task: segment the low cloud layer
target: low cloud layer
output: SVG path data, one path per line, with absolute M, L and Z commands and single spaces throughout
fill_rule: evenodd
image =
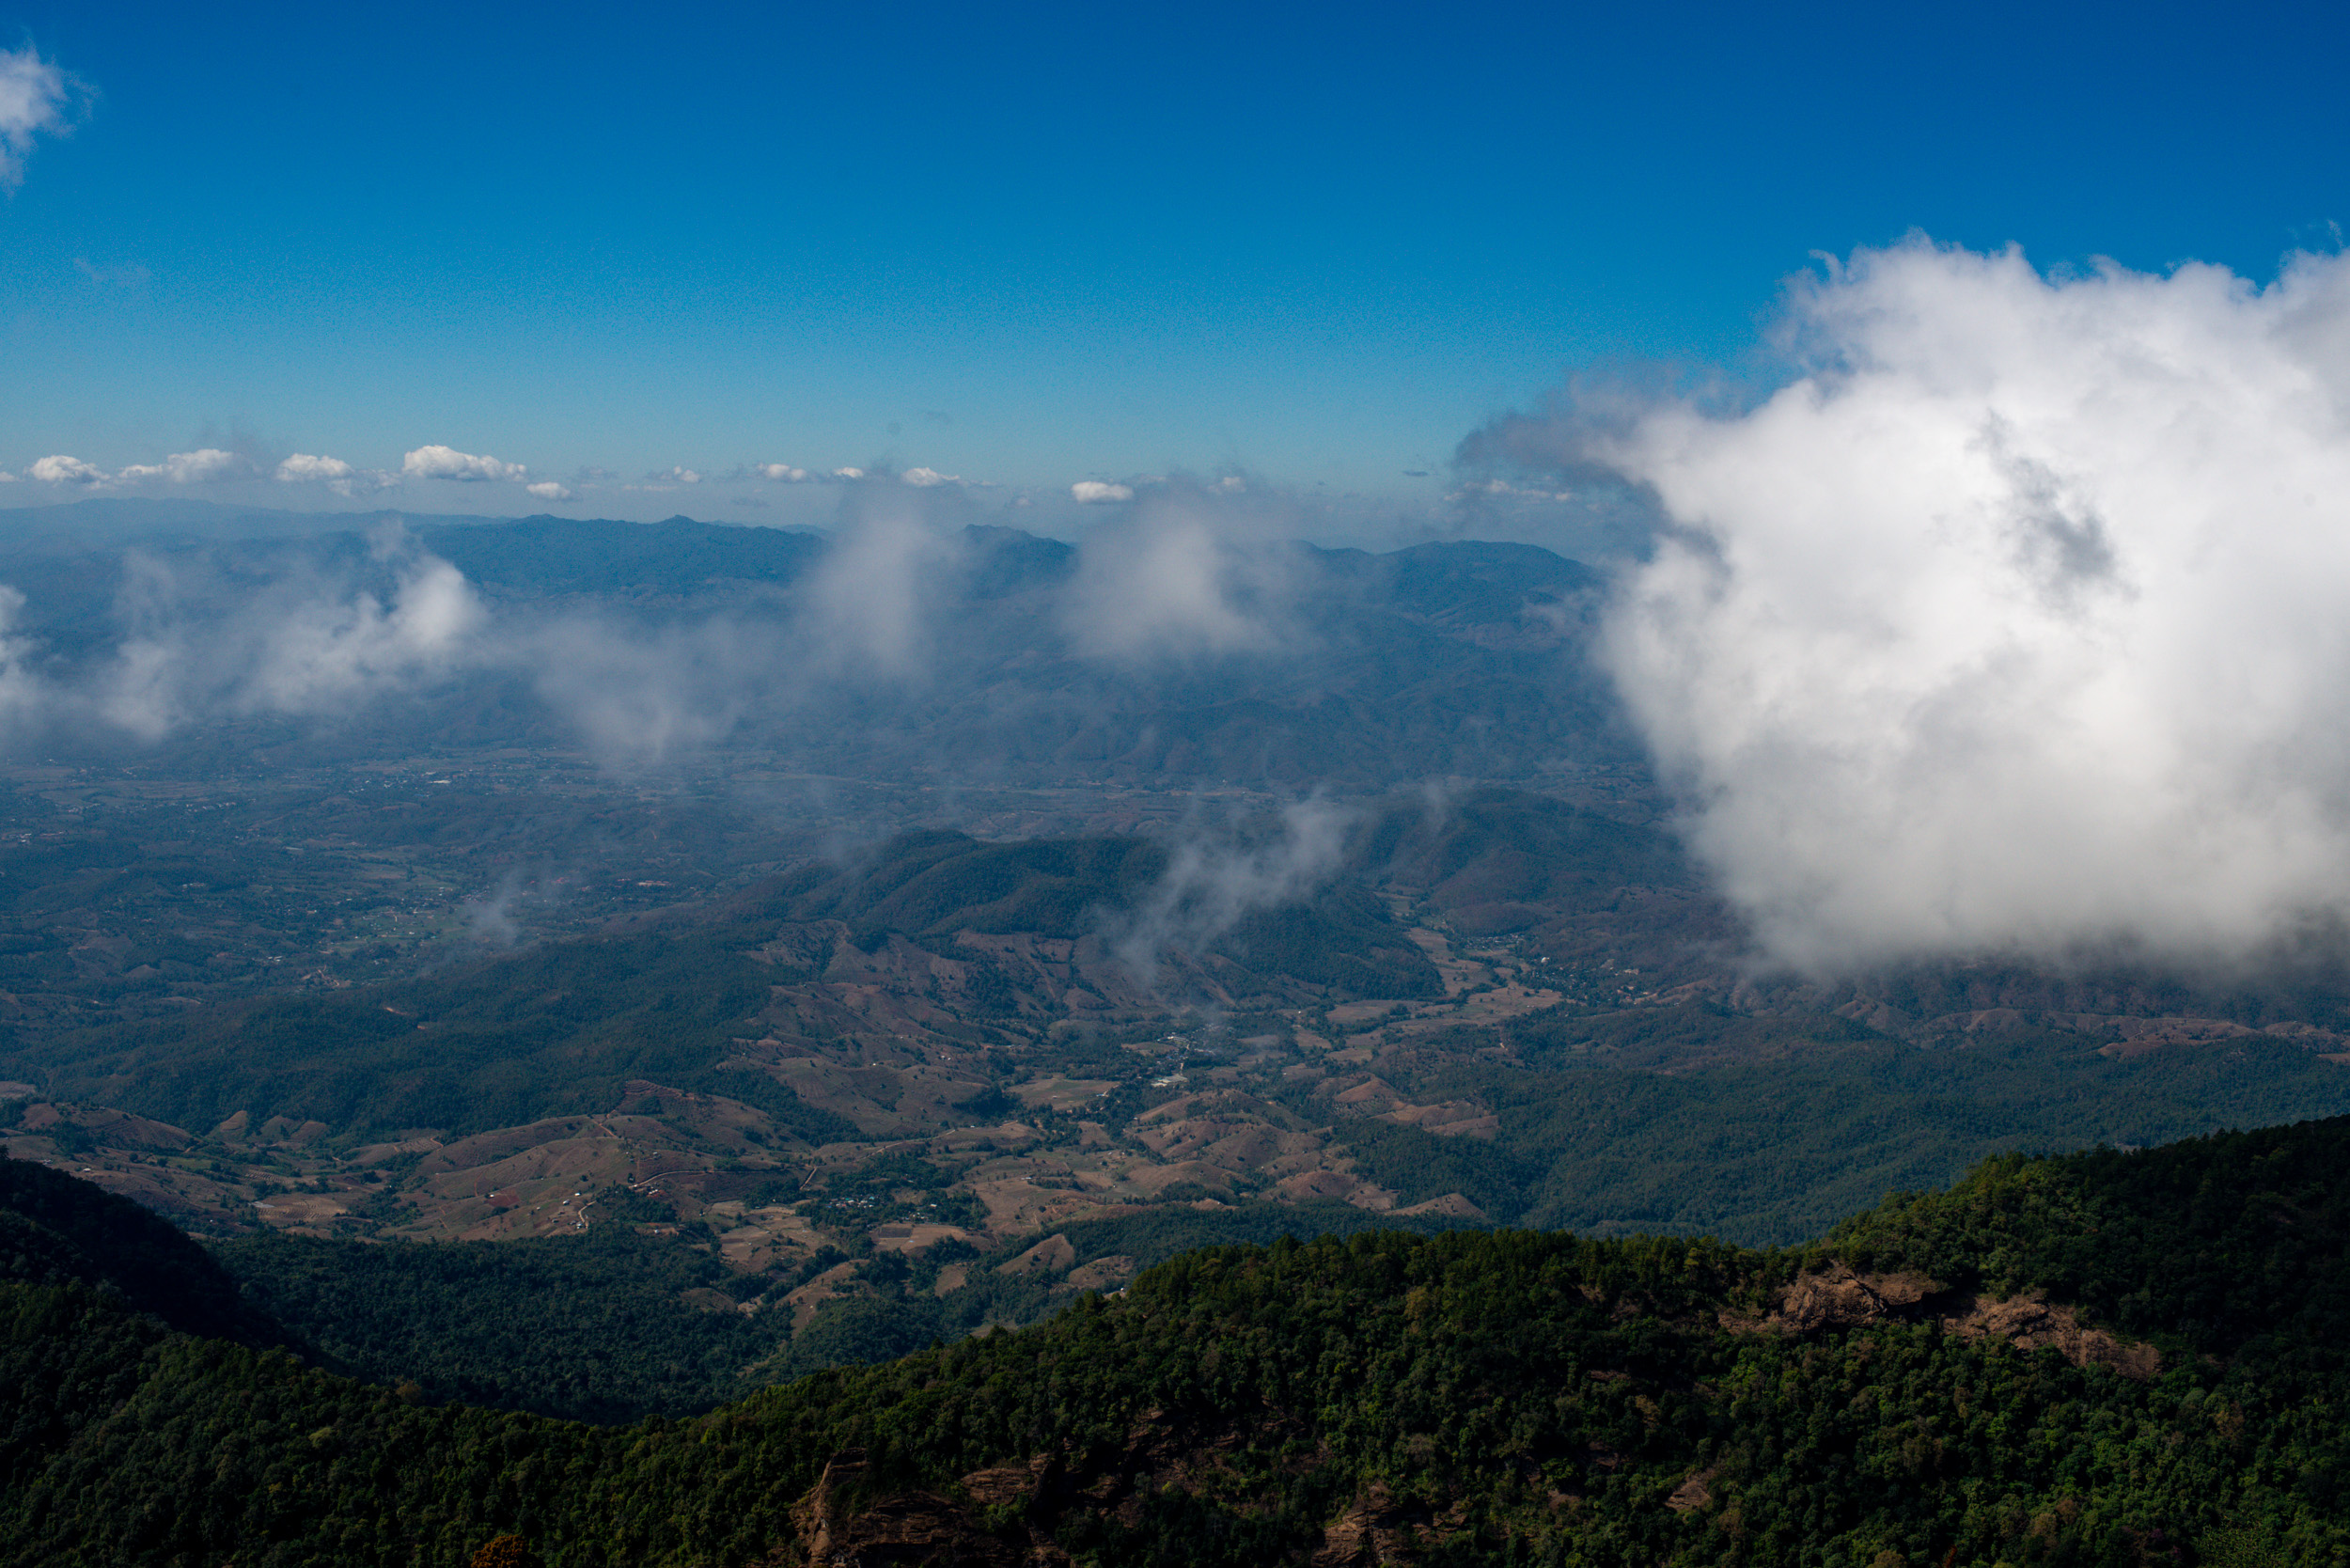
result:
M 2350 260 L 2299 256 L 2265 289 L 2211 266 L 2046 277 L 2016 253 L 1977 255 L 1919 242 L 1856 257 L 1792 290 L 1785 333 L 1806 372 L 1756 408 L 1725 414 L 1673 400 L 1561 411 L 1489 434 L 1571 484 L 1608 475 L 1651 495 L 1662 528 L 1652 558 L 1624 581 L 1606 641 L 1617 681 L 1661 764 L 1690 800 L 1689 839 L 1776 960 L 1818 973 L 1916 956 L 2130 950 L 2189 962 L 2249 957 L 2301 928 L 2350 916 Z

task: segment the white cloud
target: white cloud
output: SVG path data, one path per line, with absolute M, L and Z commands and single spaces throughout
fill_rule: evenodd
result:
M 1567 502 L 1574 498 L 1570 491 L 1555 491 L 1540 486 L 1528 487 L 1515 485 L 1500 478 L 1489 478 L 1484 479 L 1468 481 L 1448 495 L 1448 500 L 1459 500 L 1476 495 L 1497 497 L 1518 497 L 1539 502 Z
M 1079 504 L 1100 504 L 1131 501 L 1134 492 L 1128 485 L 1092 480 L 1080 480 L 1071 486 L 1071 494 Z
M 274 472 L 276 481 L 288 483 L 318 482 L 347 498 L 368 491 L 390 488 L 400 483 L 397 478 L 382 470 L 360 469 L 341 459 L 295 453 L 281 462 Z
M 32 479 L 43 482 L 65 484 L 94 485 L 105 482 L 108 476 L 102 470 L 74 457 L 60 454 L 44 457 L 37 461 L 27 469 L 27 476 Z
M 364 591 L 346 603 L 316 603 L 276 626 L 247 693 L 252 705 L 288 713 L 337 709 L 375 690 L 442 673 L 487 621 L 487 614 L 463 574 L 445 560 L 426 556 L 403 571 L 388 606 Z
M 134 553 L 126 557 L 123 601 L 134 625 L 88 693 L 97 713 L 134 736 L 153 743 L 185 723 L 226 711 L 341 715 L 373 697 L 435 681 L 478 660 L 490 616 L 462 574 L 446 560 L 416 553 L 397 530 L 377 536 L 374 555 L 392 570 L 388 592 L 293 579 L 239 592 L 226 615 L 218 603 L 207 606 L 203 581 L 186 582 L 175 563 Z
M 12 634 L 26 602 L 24 594 L 11 586 L 0 585 L 0 734 L 6 734 L 25 720 L 41 713 L 50 703 L 54 694 L 39 673 L 28 666 L 35 649 L 31 639 Z
M 282 461 L 274 472 L 278 482 L 292 482 L 346 480 L 354 477 L 356 470 L 348 462 L 329 456 L 293 454 Z
M 0 470 L 0 483 L 9 483 L 18 482 L 17 476 L 5 470 Z
M 527 493 L 541 499 L 551 501 L 567 501 L 573 498 L 573 492 L 562 484 L 553 481 L 538 481 L 526 486 Z
M 901 477 L 902 482 L 916 487 L 928 488 L 963 482 L 959 476 L 945 475 L 927 467 L 915 467 L 905 471 Z
M 1154 980 L 1159 957 L 1171 946 L 1197 953 L 1252 912 L 1298 901 L 1337 872 L 1343 861 L 1346 835 L 1356 814 L 1316 797 L 1285 808 L 1280 837 L 1249 849 L 1188 833 L 1174 846 L 1167 870 L 1114 938 L 1120 958 L 1149 984 Z
M 807 470 L 786 463 L 765 463 L 754 466 L 754 472 L 769 480 L 791 483 L 807 482 L 810 477 Z
M 648 480 L 658 484 L 674 485 L 690 485 L 701 483 L 703 477 L 697 471 L 674 464 L 670 470 L 657 471 L 647 476 Z
M 768 629 L 719 618 L 650 629 L 639 623 L 611 622 L 588 616 L 562 616 L 543 623 L 509 646 L 507 657 L 531 672 L 540 694 L 577 726 L 593 752 L 616 766 L 636 766 L 714 742 L 740 722 L 744 707 L 771 695 L 775 672 L 797 664 Z
M 921 676 L 931 651 L 931 625 L 943 578 L 957 557 L 954 541 L 922 515 L 925 499 L 890 487 L 863 487 L 849 495 L 848 521 L 833 537 L 826 553 L 807 579 L 805 630 L 811 641 L 810 662 L 857 675 L 909 680 Z
M 857 467 L 840 467 L 833 471 L 833 477 L 840 479 L 853 480 L 861 479 L 866 477 L 866 471 Z
M 442 445 L 428 445 L 404 454 L 401 473 L 408 478 L 462 481 L 520 480 L 526 475 L 525 465 L 503 463 L 491 456 L 467 454 Z
M 1271 650 L 1284 639 L 1277 624 L 1286 612 L 1289 557 L 1281 546 L 1267 544 L 1230 503 L 1208 495 L 1155 494 L 1133 512 L 1119 514 L 1087 534 L 1063 612 L 1077 649 L 1089 654 L 1133 659 Z
M 122 482 L 137 482 L 153 479 L 175 483 L 217 482 L 256 477 L 254 463 L 238 454 L 208 447 L 193 452 L 171 454 L 163 463 L 128 465 L 118 476 Z
M 77 83 L 29 46 L 18 51 L 0 50 L 0 186 L 12 188 L 22 183 L 25 163 L 39 135 L 63 133 L 69 127 L 68 117 L 76 94 Z
M 1608 632 L 1608 658 L 1660 762 L 1694 804 L 1690 840 L 1777 959 L 1822 974 L 1916 955 L 2121 949 L 2208 961 L 2252 954 L 2306 917 L 2350 917 L 2350 729 L 2341 722 L 2350 650 L 2350 257 L 2298 257 L 2264 290 L 2213 266 L 2044 278 L 2016 252 L 1982 256 L 1917 242 L 1855 258 L 1792 290 L 1788 339 L 1810 371 L 1751 412 L 1720 416 L 1672 403 L 1584 426 L 1550 423 L 1561 473 L 1592 464 L 1650 489 L 1673 526 L 1624 586 Z

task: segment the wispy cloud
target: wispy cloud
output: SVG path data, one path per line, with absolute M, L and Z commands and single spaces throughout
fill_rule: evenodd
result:
M 151 280 L 151 272 L 146 266 L 134 263 L 113 267 L 102 267 L 84 258 L 75 257 L 71 265 L 96 287 L 133 291 L 145 288 Z
M 1066 627 L 1077 651 L 1096 657 L 1133 660 L 1271 651 L 1286 639 L 1292 560 L 1289 547 L 1266 536 L 1264 514 L 1242 501 L 1188 487 L 1164 486 L 1149 494 L 1129 513 L 1114 514 L 1084 538 L 1077 574 L 1064 610 Z
M 87 94 L 76 80 L 29 46 L 14 51 L 0 50 L 0 187 L 15 189 L 24 179 L 25 162 L 40 136 L 64 134 L 70 128 L 74 111 Z
M 1354 810 L 1316 796 L 1285 808 L 1278 833 L 1266 841 L 1250 844 L 1196 830 L 1179 837 L 1162 877 L 1113 933 L 1113 944 L 1122 960 L 1150 984 L 1170 947 L 1197 954 L 1252 913 L 1298 901 L 1336 873 L 1343 861 L 1346 837 L 1357 817 Z
M 854 487 L 846 496 L 844 522 L 807 584 L 806 604 L 812 642 L 810 658 L 836 672 L 903 681 L 922 675 L 930 653 L 933 604 L 958 552 L 947 529 L 927 514 L 930 508 L 952 504 L 952 496 L 908 495 L 901 487 L 877 483 Z
M 337 457 L 293 453 L 277 463 L 272 473 L 280 483 L 318 483 L 345 497 L 397 487 L 399 478 L 380 469 L 363 469 Z
M 258 478 L 258 466 L 243 455 L 217 448 L 206 447 L 190 452 L 170 454 L 161 464 L 131 464 L 120 470 L 118 478 L 126 483 L 158 480 L 176 484 L 219 482 Z
M 461 572 L 393 530 L 375 537 L 378 586 L 292 578 L 208 604 L 207 584 L 187 579 L 184 567 L 139 554 L 129 557 L 123 609 L 131 629 L 85 698 L 106 720 L 142 740 L 154 741 L 189 723 L 224 713 L 268 713 L 317 716 L 344 713 L 379 696 L 432 683 L 482 658 L 490 615 Z

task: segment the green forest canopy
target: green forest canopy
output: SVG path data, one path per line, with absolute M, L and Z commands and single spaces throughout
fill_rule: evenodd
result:
M 10 1405 L 0 1459 L 0 1537 L 10 1561 L 452 1563 L 509 1532 L 549 1564 L 746 1562 L 792 1539 L 791 1511 L 835 1460 L 837 1522 L 921 1513 L 979 1560 L 1045 1543 L 1098 1564 L 1303 1561 L 1347 1518 L 1436 1562 L 1959 1563 L 2342 1560 L 2350 1431 L 2339 1418 L 2350 1380 L 2350 1120 L 2196 1139 L 2153 1151 L 1990 1161 L 1948 1192 L 1896 1197 L 1804 1249 L 1756 1252 L 1680 1237 L 1589 1240 L 1556 1232 L 1391 1233 L 1198 1249 L 1148 1272 L 1119 1300 L 1086 1294 L 1048 1324 L 797 1380 L 698 1420 L 607 1429 L 427 1403 L 303 1367 L 286 1356 L 180 1335 L 86 1283 L 9 1284 L 0 1305 L 0 1387 Z M 1945 1326 L 1974 1294 L 2040 1293 L 2160 1355 L 2149 1378 Z M 1809 1331 L 1743 1331 L 1792 1279 L 1830 1263 L 1933 1277 L 1917 1309 L 1830 1321 Z M 1008 1463 L 1031 1479 L 990 1502 L 960 1478 Z

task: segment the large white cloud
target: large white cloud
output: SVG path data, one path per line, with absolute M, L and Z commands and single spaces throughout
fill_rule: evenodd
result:
M 1130 501 L 1135 492 L 1128 485 L 1094 480 L 1081 480 L 1071 485 L 1071 493 L 1073 499 L 1081 504 L 1104 504 Z
M 1723 416 L 1676 404 L 1544 431 L 1562 467 L 1598 465 L 1648 488 L 1669 523 L 1651 562 L 1627 579 L 1608 632 L 1609 659 L 1660 761 L 1691 800 L 1690 840 L 1777 958 L 1819 973 L 1923 954 L 2123 949 L 2206 960 L 2250 954 L 2308 920 L 2350 916 L 2350 259 L 2300 256 L 2266 289 L 2204 264 L 2156 276 L 2108 266 L 2080 275 L 2041 276 L 2019 254 L 1974 255 L 1918 242 L 1856 257 L 1792 292 L 1788 337 L 1810 371 L 1751 411 Z
M 68 455 L 55 454 L 38 460 L 27 468 L 27 477 L 38 481 L 61 484 L 94 485 L 105 482 L 108 477 L 102 469 Z
M 0 187 L 12 188 L 22 183 L 25 161 L 39 135 L 59 133 L 68 128 L 70 114 L 76 93 L 74 81 L 54 63 L 44 60 L 29 46 L 15 51 L 0 50 Z
M 404 453 L 401 472 L 406 478 L 462 481 L 523 480 L 527 471 L 524 464 L 503 463 L 492 456 L 467 454 L 443 445 L 428 445 Z

